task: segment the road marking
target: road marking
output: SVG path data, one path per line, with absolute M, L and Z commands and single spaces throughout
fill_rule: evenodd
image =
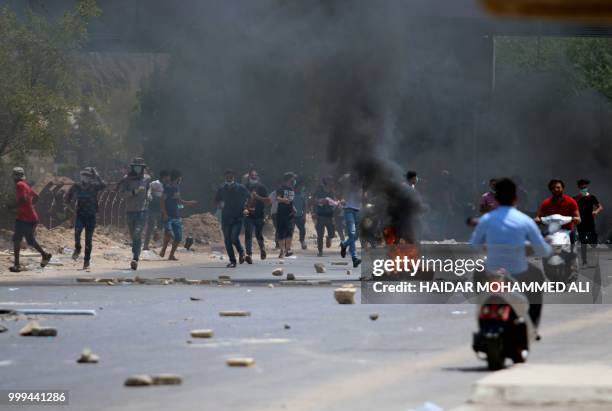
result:
M 395 385 L 400 381 L 406 383 L 406 378 L 423 372 L 441 368 L 448 364 L 467 360 L 475 356 L 467 343 L 462 347 L 446 351 L 440 354 L 417 360 L 412 359 L 376 367 L 369 370 L 363 370 L 355 375 L 347 375 L 325 381 L 302 392 L 295 393 L 291 397 L 279 401 L 279 405 L 260 406 L 254 410 L 271 410 L 278 409 L 296 411 L 309 411 L 329 408 L 347 401 L 355 401 L 359 398 L 367 397 L 371 393 L 387 389 Z M 612 309 L 601 312 L 592 313 L 582 317 L 543 328 L 542 335 L 546 338 L 554 337 L 599 325 L 603 322 L 612 322 Z

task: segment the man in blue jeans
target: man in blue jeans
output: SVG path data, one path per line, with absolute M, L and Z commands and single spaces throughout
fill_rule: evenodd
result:
M 130 171 L 118 184 L 118 191 L 123 194 L 125 202 L 126 216 L 127 224 L 130 236 L 132 240 L 132 250 L 133 258 L 130 264 L 132 270 L 137 270 L 142 243 L 142 233 L 146 221 L 149 201 L 148 196 L 150 181 L 150 176 L 145 173 L 146 165 L 142 158 L 134 158 L 130 166 Z
M 81 181 L 73 185 L 66 195 L 65 200 L 68 203 L 72 202 L 73 198 L 76 198 L 75 237 L 75 247 L 72 258 L 77 261 L 81 251 L 81 236 L 84 229 L 85 231 L 85 248 L 83 270 L 89 269 L 92 249 L 93 236 L 96 225 L 96 216 L 98 209 L 98 194 L 106 187 L 106 183 L 99 176 L 97 170 L 93 167 L 87 167 L 80 172 Z
M 359 216 L 363 195 L 363 191 L 356 180 L 354 178 L 348 177 L 352 180 L 348 182 L 349 186 L 344 199 L 341 203 L 343 207 L 345 225 L 346 223 L 347 238 L 340 243 L 341 251 L 341 256 L 345 259 L 347 247 L 348 248 L 353 262 L 353 267 L 357 267 L 361 264 L 361 259 L 357 257 L 356 248 L 356 241 L 358 238 Z
M 221 222 L 226 250 L 230 261 L 227 265 L 228 268 L 235 268 L 237 264 L 234 248 L 238 251 L 240 264 L 244 263 L 245 259 L 244 250 L 240 242 L 240 235 L 243 223 L 244 216 L 248 215 L 247 202 L 251 196 L 248 190 L 242 185 L 235 181 L 235 173 L 231 170 L 226 170 L 225 175 L 225 182 L 218 190 L 215 199 L 217 206 L 222 208 Z
M 260 256 L 261 260 L 265 260 L 267 256 L 265 248 L 265 244 L 263 234 L 263 230 L 265 219 L 265 206 L 271 202 L 268 196 L 268 190 L 260 181 L 257 171 L 253 169 L 249 171 L 248 180 L 246 184 L 246 188 L 250 193 L 250 197 L 246 205 L 247 213 L 244 220 L 244 230 L 246 253 L 245 260 L 248 264 L 252 264 L 253 234 L 255 235 L 260 251 Z

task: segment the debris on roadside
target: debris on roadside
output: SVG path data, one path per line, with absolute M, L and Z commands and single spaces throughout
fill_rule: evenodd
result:
M 77 277 L 76 280 L 77 283 L 92 283 L 96 282 L 96 278 L 90 277 Z
M 325 273 L 326 271 L 325 265 L 322 263 L 315 263 L 314 266 L 316 273 L 322 274 L 320 273 Z
M 213 330 L 211 329 L 200 329 L 196 330 L 191 330 L 190 334 L 192 338 L 212 338 L 214 334 Z
M 286 280 L 290 281 L 294 281 L 296 279 L 294 274 L 290 273 L 288 273 L 286 277 Z
M 286 324 L 284 324 L 284 329 L 288 330 L 291 329 L 290 325 Z
M 0 333 L 2 333 L 8 331 L 8 328 L 2 325 L 0 325 Z
M 220 282 L 223 281 L 231 281 L 231 276 L 227 275 L 220 275 L 219 274 L 218 279 Z
M 153 379 L 151 376 L 147 375 L 134 375 L 127 378 L 124 383 L 125 386 L 134 387 L 146 386 L 150 386 L 153 385 Z
M 152 376 L 153 384 L 154 385 L 179 385 L 183 382 L 181 376 L 173 374 L 158 374 Z
M 99 362 L 99 358 L 98 355 L 92 353 L 90 349 L 85 349 L 77 360 L 77 363 L 87 363 L 94 364 Z
M 22 336 L 33 336 L 48 337 L 46 336 L 52 337 L 57 336 L 57 331 L 55 328 L 47 327 L 42 327 L 36 320 L 31 321 L 22 328 L 19 333 Z
M 269 288 L 274 288 L 274 284 L 270 283 L 266 286 Z
M 201 301 L 201 298 L 195 297 L 190 297 L 190 300 L 193 301 Z
M 251 313 L 248 311 L 228 310 L 226 311 L 220 311 L 219 314 L 222 317 L 243 317 L 250 316 Z
M 371 319 L 369 320 L 375 321 L 379 318 L 379 314 L 377 313 L 372 313 L 373 314 L 370 314 L 369 318 Z
M 354 298 L 356 291 L 354 288 L 342 287 L 334 290 L 334 297 L 339 304 L 354 304 Z
M 346 275 L 351 275 L 351 271 L 349 270 L 347 270 L 346 273 Z
M 282 268 L 278 268 L 274 270 L 273 269 L 272 274 L 274 276 L 282 276 L 283 274 L 284 273 Z
M 331 262 L 331 265 L 348 265 L 348 262 L 341 262 L 333 261 L 335 262 Z
M 255 365 L 255 360 L 252 358 L 231 358 L 226 360 L 226 364 L 231 367 L 250 367 L 254 365 Z

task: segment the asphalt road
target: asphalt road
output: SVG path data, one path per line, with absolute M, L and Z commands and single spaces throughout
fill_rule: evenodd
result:
M 215 279 L 219 275 L 231 275 L 236 284 L 230 286 L 202 285 L 99 285 L 77 284 L 71 278 L 3 285 L 0 289 L 0 308 L 77 308 L 98 310 L 95 317 L 45 316 L 40 323 L 58 328 L 57 338 L 20 337 L 17 332 L 27 321 L 0 321 L 10 330 L 0 335 L 0 390 L 69 390 L 70 406 L 50 408 L 77 410 L 389 410 L 405 411 L 430 401 L 447 410 L 467 400 L 473 382 L 489 373 L 470 350 L 471 334 L 476 325 L 473 305 L 338 305 L 332 295 L 337 283 L 358 279 L 359 273 L 346 274 L 347 266 L 331 266 L 338 258 L 326 258 L 328 273 L 315 274 L 311 264 L 320 260 L 310 255 L 288 260 L 281 266 L 299 279 L 331 279 L 333 286 L 268 286 L 274 279 L 269 272 L 278 267 L 275 258 L 231 271 L 221 267 L 223 262 L 199 264 L 176 271 L 171 265 L 164 269 L 138 271 L 140 276 Z M 543 316 L 542 340 L 536 344 L 528 361 L 536 363 L 598 363 L 611 365 L 612 307 L 587 305 L 546 305 Z M 177 373 L 184 378 L 181 386 L 127 388 L 122 384 L 129 375 L 144 373 Z M 232 368 L 225 366 L 225 359 L 238 356 L 254 357 L 257 366 L 250 368 Z M 100 356 L 100 364 L 76 364 L 76 359 L 86 346 Z M 190 329 L 212 328 L 216 335 L 210 340 L 190 339 Z M 220 310 L 250 310 L 250 317 L 228 318 L 217 315 Z M 601 272 L 611 273 L 610 260 L 606 258 Z M 369 320 L 370 313 L 379 313 L 378 321 Z M 30 409 L 0 405 L 1 409 Z M 116 276 L 131 276 L 126 270 Z

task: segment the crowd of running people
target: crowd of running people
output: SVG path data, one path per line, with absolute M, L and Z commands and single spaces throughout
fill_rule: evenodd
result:
M 271 220 L 274 227 L 274 251 L 281 259 L 292 255 L 294 231 L 298 231 L 299 247 L 307 250 L 306 233 L 306 219 L 309 214 L 314 222 L 318 257 L 331 247 L 334 238 L 339 237 L 339 251 L 343 258 L 349 253 L 355 268 L 361 264 L 356 244 L 359 235 L 360 211 L 367 197 L 357 180 L 347 175 L 337 180 L 328 175 L 320 178 L 313 190 L 307 191 L 303 180 L 293 172 L 285 173 L 278 188 L 271 190 L 261 181 L 257 170 L 251 169 L 245 174 L 238 174 L 231 170 L 224 172 L 224 181 L 215 194 L 215 204 L 219 211 L 224 242 L 229 261 L 227 266 L 233 268 L 242 263 L 253 264 L 253 236 L 257 242 L 260 260 L 266 260 L 268 253 L 263 233 L 266 221 Z M 176 251 L 183 238 L 182 207 L 197 205 L 196 201 L 182 199 L 180 187 L 182 176 L 179 170 L 161 170 L 154 181 L 147 172 L 147 166 L 142 158 L 134 158 L 127 173 L 114 188 L 123 195 L 128 229 L 132 245 L 131 268 L 136 271 L 142 250 L 148 250 L 156 232 L 163 231 L 163 240 L 159 254 L 163 259 L 167 254 L 169 260 L 177 260 Z M 589 190 L 590 182 L 586 179 L 577 180 L 578 194 L 574 197 L 566 196 L 564 182 L 554 178 L 548 185 L 551 195 L 541 203 L 533 223 L 538 223 L 540 218 L 552 214 L 571 216 L 574 220 L 565 227 L 572 231 L 572 242 L 580 241 L 582 260 L 586 263 L 586 245 L 596 245 L 598 241 L 595 219 L 604 207 Z M 85 232 L 83 268 L 88 269 L 90 265 L 99 193 L 108 186 L 92 166 L 81 170 L 80 180 L 71 187 L 65 198 L 67 204 L 76 203 L 74 224 L 75 242 L 73 257 L 76 261 L 82 253 L 81 236 Z M 23 238 L 42 255 L 42 267 L 49 263 L 51 255 L 42 248 L 35 239 L 35 229 L 38 219 L 34 204 L 37 196 L 26 181 L 24 169 L 18 166 L 13 170 L 16 192 L 16 219 L 14 237 L 15 262 L 10 271 L 21 271 L 19 255 Z M 485 224 L 503 226 L 492 213 L 509 206 L 515 207 L 521 194 L 519 186 L 507 178 L 500 181 L 493 179 L 489 181 L 489 190 L 480 197 L 479 209 L 482 216 L 492 214 L 489 218 L 481 218 L 481 223 L 476 232 L 482 231 Z M 497 190 L 509 181 L 514 185 L 515 196 L 514 203 L 500 204 Z M 415 193 L 419 192 L 419 178 L 416 172 L 408 171 L 403 184 Z M 424 216 L 423 221 L 436 220 L 437 213 L 433 212 L 428 216 Z

